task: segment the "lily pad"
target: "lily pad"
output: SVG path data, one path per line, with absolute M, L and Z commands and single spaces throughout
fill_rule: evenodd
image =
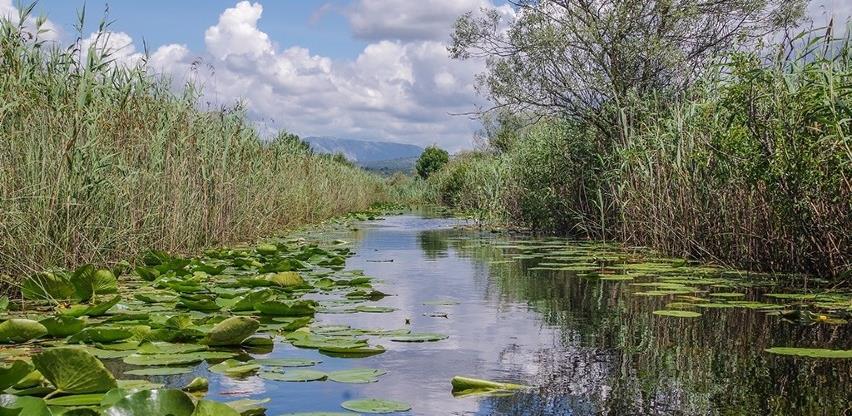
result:
M 852 350 L 836 350 L 813 348 L 778 347 L 775 347 L 764 350 L 772 354 L 797 356 L 815 358 L 844 359 L 852 359 Z
M 277 367 L 308 367 L 316 365 L 322 362 L 318 360 L 305 359 L 293 358 L 269 358 L 265 359 L 258 359 L 254 361 L 262 366 Z
M 434 333 L 427 333 L 412 333 L 406 334 L 396 335 L 390 338 L 391 341 L 398 342 L 431 342 L 440 341 L 448 338 L 448 336 L 446 335 Z
M 380 306 L 364 305 L 360 305 L 354 308 L 354 312 L 373 313 L 388 313 L 396 311 L 396 309 L 392 307 Z
M 269 300 L 255 305 L 255 309 L 266 315 L 295 317 L 302 316 L 311 316 L 315 314 L 316 310 L 316 302 L 311 300 Z
M 240 345 L 245 339 L 254 334 L 260 325 L 259 322 L 251 318 L 242 316 L 237 316 L 226 319 L 214 326 L 205 339 L 206 344 L 212 346 L 223 346 Z
M 48 335 L 54 337 L 65 337 L 73 335 L 83 330 L 87 322 L 83 319 L 70 316 L 59 315 L 40 320 L 39 323 L 45 326 L 48 332 Z
M 328 379 L 335 382 L 344 383 L 362 384 L 367 383 L 377 382 L 379 377 L 387 373 L 386 371 L 378 369 L 361 368 L 352 369 L 332 372 L 328 373 Z
M 46 350 L 32 357 L 35 368 L 61 392 L 70 394 L 103 393 L 117 386 L 115 378 L 104 366 L 102 362 L 86 351 L 78 348 L 56 348 Z
M 143 376 L 161 376 L 174 375 L 189 374 L 195 369 L 191 367 L 156 367 L 154 368 L 148 368 L 132 370 L 127 370 L 124 374 L 130 375 Z
M 128 416 L 151 415 L 191 416 L 195 409 L 195 405 L 190 397 L 185 393 L 179 390 L 169 389 L 161 389 L 159 390 L 145 390 L 137 392 L 123 398 L 104 411 L 104 416 Z
M 679 310 L 658 310 L 653 312 L 654 315 L 671 317 L 686 318 L 691 318 L 700 317 L 701 313 L 691 311 Z
M 218 364 L 210 366 L 208 369 L 212 372 L 232 376 L 245 376 L 255 371 L 260 368 L 259 364 L 252 362 L 242 362 L 232 359 L 228 359 Z
M 4 394 L 0 394 L 0 415 L 19 416 L 53 416 L 43 399 L 35 397 L 19 396 Z
M 143 366 L 166 366 L 192 364 L 206 360 L 211 360 L 226 359 L 234 357 L 235 353 L 215 351 L 203 351 L 199 352 L 180 354 L 166 354 L 146 355 L 136 354 L 125 357 L 123 361 L 127 364 Z
M 25 299 L 38 300 L 64 300 L 73 298 L 75 293 L 74 286 L 66 276 L 62 274 L 49 272 L 45 272 L 36 274 L 27 278 L 22 282 L 21 293 Z
M 237 411 L 243 416 L 260 416 L 265 414 L 265 407 L 261 406 L 272 400 L 267 398 L 267 399 L 258 400 L 252 399 L 244 399 L 228 402 L 226 404 Z
M 453 395 L 456 396 L 499 394 L 501 392 L 508 392 L 526 388 L 526 386 L 516 384 L 499 382 L 462 376 L 455 376 L 451 381 Z
M 88 327 L 68 338 L 68 343 L 109 343 L 123 340 L 133 337 L 133 332 L 123 328 L 99 327 Z
M 28 362 L 21 360 L 17 360 L 10 362 L 0 362 L 0 392 L 16 384 L 32 372 L 33 366 Z
M 327 375 L 326 373 L 318 371 L 297 369 L 298 370 L 289 370 L 285 372 L 272 372 L 266 371 L 258 373 L 260 377 L 268 380 L 288 382 L 305 382 L 322 380 L 326 379 Z
M 27 319 L 10 319 L 0 323 L 0 343 L 23 343 L 48 334 L 47 328 L 39 322 Z
M 91 265 L 80 266 L 71 276 L 70 280 L 75 289 L 75 295 L 77 300 L 85 302 L 90 300 L 94 296 L 98 294 L 116 293 L 118 289 L 116 276 L 110 270 L 102 269 L 97 270 Z
M 208 400 L 200 400 L 191 416 L 240 416 L 239 412 L 226 404 Z
M 209 388 L 209 382 L 206 378 L 202 377 L 196 377 L 188 383 L 182 390 L 189 392 L 196 392 L 207 391 Z
M 368 399 L 362 399 L 345 401 L 340 405 L 345 409 L 357 412 L 376 414 L 400 412 L 411 410 L 411 406 L 403 402 L 370 398 Z
M 179 344 L 164 342 L 146 342 L 139 345 L 137 352 L 144 355 L 163 354 L 182 354 L 203 351 L 207 350 L 207 346 L 198 344 Z

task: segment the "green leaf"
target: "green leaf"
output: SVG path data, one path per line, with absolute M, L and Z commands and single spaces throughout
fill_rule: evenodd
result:
M 45 326 L 35 321 L 27 319 L 10 319 L 0 323 L 0 343 L 23 343 L 33 339 L 47 335 L 48 331 Z
M 192 416 L 240 416 L 240 413 L 226 404 L 208 400 L 202 400 L 198 402 L 195 410 L 192 414 Z
M 262 366 L 277 367 L 308 367 L 313 366 L 322 362 L 318 360 L 305 359 L 291 358 L 269 358 L 265 359 L 258 359 L 254 361 Z
M 772 354 L 798 356 L 812 358 L 846 359 L 852 358 L 852 350 L 836 350 L 813 348 L 778 347 L 775 347 L 764 350 Z
M 28 362 L 21 360 L 16 360 L 11 362 L 0 362 L 0 391 L 3 391 L 19 382 L 32 372 L 33 366 Z
M 248 317 L 238 316 L 226 319 L 214 326 L 205 339 L 206 344 L 212 346 L 225 346 L 240 345 L 245 339 L 254 334 L 260 325 L 259 322 Z
M 327 374 L 323 372 L 311 370 L 295 369 L 297 370 L 289 370 L 285 372 L 276 372 L 266 371 L 258 373 L 260 377 L 269 380 L 287 382 L 305 382 L 322 380 L 326 379 Z
M 215 360 L 232 358 L 236 355 L 235 353 L 214 351 L 197 352 L 182 354 L 167 354 L 145 355 L 136 354 L 125 357 L 122 361 L 127 364 L 142 366 L 166 366 L 192 364 L 206 360 Z
M 186 416 L 191 416 L 195 410 L 195 406 L 191 398 L 185 393 L 179 390 L 171 389 L 161 389 L 157 390 L 145 390 L 137 392 L 123 398 L 104 411 L 104 416 L 130 416 L 153 415 Z
M 117 293 L 117 280 L 114 274 L 110 270 L 104 269 L 96 270 L 91 264 L 82 266 L 75 270 L 71 276 L 70 280 L 75 289 L 76 298 L 80 301 L 84 302 L 90 300 L 96 294 Z
M 207 350 L 207 346 L 198 344 L 179 344 L 164 342 L 146 342 L 139 345 L 137 352 L 142 355 L 165 354 L 182 354 L 203 351 Z
M 202 377 L 196 377 L 188 383 L 182 390 L 189 392 L 194 392 L 207 391 L 209 387 L 209 382 L 206 378 Z
M 142 376 L 157 376 L 176 375 L 187 374 L 191 373 L 195 369 L 192 367 L 155 367 L 153 368 L 147 368 L 127 371 L 123 374 L 131 375 Z
M 33 364 L 59 391 L 71 394 L 98 393 L 106 392 L 118 386 L 113 376 L 104 366 L 102 362 L 86 351 L 78 348 L 55 348 L 46 350 L 32 357 Z
M 256 304 L 255 309 L 266 315 L 298 317 L 299 316 L 313 316 L 316 311 L 316 302 L 311 300 L 271 300 Z
M 658 310 L 653 312 L 654 315 L 671 317 L 686 318 L 692 318 L 699 317 L 703 314 L 697 312 L 680 310 Z
M 378 369 L 361 368 L 352 369 L 332 372 L 328 373 L 328 378 L 329 380 L 341 383 L 353 383 L 357 384 L 377 382 L 379 377 L 387 373 L 386 371 Z
M 118 295 L 107 301 L 98 303 L 88 307 L 83 307 L 83 305 L 75 305 L 75 307 L 70 308 L 60 311 L 61 314 L 75 317 L 86 316 L 96 317 L 104 315 L 110 309 L 121 301 L 121 296 Z
M 526 386 L 516 384 L 499 382 L 460 376 L 455 376 L 451 381 L 453 396 L 462 396 L 476 394 L 489 394 L 517 390 L 526 388 Z
M 36 397 L 18 396 L 3 394 L 0 397 L 0 415 L 5 416 L 9 415 L 28 416 L 52 416 L 44 400 Z
M 62 274 L 47 272 L 36 274 L 27 278 L 22 282 L 21 291 L 24 298 L 30 300 L 67 300 L 73 298 L 75 293 L 74 286 L 66 276 Z
M 68 338 L 68 343 L 111 343 L 127 339 L 132 337 L 133 333 L 127 329 L 114 327 L 88 327 Z
M 260 368 L 260 365 L 253 362 L 242 362 L 232 359 L 228 359 L 218 364 L 210 366 L 208 369 L 212 372 L 232 376 L 244 376 L 254 372 L 255 371 Z
M 446 335 L 434 333 L 410 333 L 408 334 L 396 335 L 390 338 L 391 341 L 400 342 L 433 342 L 443 340 L 449 337 Z
M 58 397 L 50 399 L 46 401 L 49 406 L 84 406 L 99 405 L 104 397 L 104 393 L 92 393 L 88 394 L 82 394 Z
M 357 412 L 376 414 L 385 413 L 403 412 L 411 409 L 411 406 L 403 402 L 369 398 L 371 399 L 348 400 L 342 403 L 341 406 L 346 409 Z
M 259 416 L 265 414 L 265 409 L 262 405 L 267 403 L 272 400 L 267 398 L 267 399 L 258 400 L 250 399 L 242 399 L 225 403 L 230 407 L 233 408 L 243 416 Z
M 73 335 L 83 330 L 86 325 L 86 320 L 65 315 L 60 315 L 46 318 L 39 321 L 47 330 L 50 337 L 65 337 Z

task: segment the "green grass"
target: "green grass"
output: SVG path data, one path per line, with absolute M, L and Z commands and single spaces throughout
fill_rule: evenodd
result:
M 754 270 L 779 271 L 806 271 L 826 277 L 846 275 L 852 263 L 852 71 L 849 39 L 820 40 L 799 44 L 790 56 L 774 52 L 746 51 L 727 56 L 723 69 L 676 99 L 637 98 L 615 110 L 623 115 L 617 138 L 587 123 L 551 117 L 519 132 L 520 139 L 485 152 L 459 157 L 431 178 L 426 198 L 469 211 L 494 222 L 653 247 L 674 255 L 698 258 Z
M 176 94 L 167 80 L 152 76 L 143 67 L 127 68 L 115 63 L 111 54 L 91 51 L 83 62 L 77 45 L 66 48 L 32 39 L 22 25 L 3 20 L 0 32 L 0 277 L 13 284 L 26 274 L 52 267 L 68 267 L 87 262 L 102 264 L 131 257 L 150 248 L 181 252 L 224 243 L 251 240 L 309 222 L 313 222 L 354 210 L 362 210 L 385 198 L 386 184 L 378 177 L 350 165 L 306 152 L 290 135 L 282 134 L 277 141 L 262 140 L 239 106 L 208 111 L 199 110 L 199 92 L 190 85 Z

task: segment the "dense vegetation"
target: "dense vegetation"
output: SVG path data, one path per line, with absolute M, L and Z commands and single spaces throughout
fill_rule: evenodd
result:
M 189 84 L 182 95 L 174 93 L 167 81 L 150 75 L 144 66 L 129 68 L 116 63 L 109 50 L 82 50 L 79 42 L 65 49 L 32 36 L 38 28 L 3 20 L 0 36 L 0 215 L 0 275 L 9 274 L 16 282 L 22 275 L 53 266 L 71 266 L 85 262 L 103 263 L 129 257 L 151 247 L 176 252 L 222 243 L 251 240 L 296 225 L 367 207 L 383 195 L 383 183 L 376 177 L 332 157 L 315 156 L 295 137 L 285 133 L 268 142 L 260 138 L 239 106 L 208 111 L 197 110 L 198 92 Z
M 433 174 L 441 170 L 449 161 L 449 155 L 447 151 L 434 146 L 431 146 L 426 148 L 417 161 L 415 167 L 418 174 L 421 178 L 426 179 Z
M 831 28 L 786 39 L 776 47 L 763 47 L 760 41 L 736 43 L 751 33 L 724 38 L 728 43 L 692 60 L 674 59 L 691 55 L 677 48 L 695 43 L 675 37 L 653 38 L 640 27 L 619 25 L 637 10 L 619 10 L 625 15 L 601 16 L 603 38 L 587 35 L 581 24 L 557 11 L 571 1 L 520 2 L 528 14 L 503 34 L 494 14 L 479 22 L 468 15 L 459 21 L 452 50 L 458 57 L 485 56 L 490 66 L 482 85 L 499 108 L 485 114 L 487 146 L 483 150 L 459 156 L 430 180 L 432 200 L 476 213 L 483 220 L 659 248 L 671 254 L 689 256 L 753 269 L 815 272 L 827 276 L 842 276 L 850 270 L 852 217 L 852 154 L 849 122 L 852 117 L 852 61 L 848 36 L 835 40 Z M 611 37 L 621 35 L 665 46 L 656 61 L 634 42 L 597 47 Z M 619 55 L 634 60 L 607 71 L 602 69 Z M 755 27 L 771 28 L 776 22 L 756 18 Z M 693 67 L 697 74 L 676 76 L 684 67 Z M 576 52 L 577 45 L 599 45 Z M 568 42 L 559 33 L 579 37 Z

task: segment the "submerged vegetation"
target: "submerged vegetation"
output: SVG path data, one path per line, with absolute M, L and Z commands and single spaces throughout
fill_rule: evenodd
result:
M 534 53 L 507 46 L 502 55 L 490 48 L 493 42 L 523 41 L 519 34 L 510 31 L 509 39 L 470 35 L 470 21 L 462 20 L 456 36 L 468 35 L 472 39 L 461 45 L 492 59 L 486 86 L 492 99 L 510 101 L 504 108 L 486 114 L 485 149 L 458 156 L 431 178 L 427 198 L 472 213 L 483 221 L 658 248 L 671 254 L 764 271 L 800 271 L 847 281 L 852 259 L 852 99 L 852 56 L 850 30 L 837 40 L 832 29 L 804 33 L 775 47 L 747 46 L 721 51 L 698 62 L 702 74 L 681 89 L 665 82 L 659 87 L 639 83 L 621 93 L 586 107 L 568 99 L 571 109 L 524 106 L 511 86 L 503 83 L 540 82 L 545 89 L 548 73 L 506 75 L 512 58 L 524 62 Z M 541 54 L 554 47 L 545 40 L 531 48 Z M 545 25 L 553 30 L 569 30 L 551 22 Z M 543 37 L 539 26 L 524 27 Z M 546 64 L 558 68 L 558 60 Z
M 111 51 L 97 48 L 83 49 L 80 41 L 66 48 L 32 37 L 38 30 L 25 10 L 20 22 L 4 20 L 0 24 L 0 217 L 0 275 L 6 285 L 18 283 L 22 276 L 56 266 L 71 266 L 90 262 L 105 263 L 127 259 L 150 248 L 182 253 L 218 244 L 251 240 L 309 222 L 364 209 L 383 199 L 385 185 L 378 177 L 331 157 L 311 154 L 295 136 L 282 133 L 270 141 L 260 137 L 239 106 L 208 111 L 198 110 L 198 91 L 188 84 L 182 94 L 175 94 L 168 81 L 150 74 L 144 66 L 127 67 L 117 62 Z

